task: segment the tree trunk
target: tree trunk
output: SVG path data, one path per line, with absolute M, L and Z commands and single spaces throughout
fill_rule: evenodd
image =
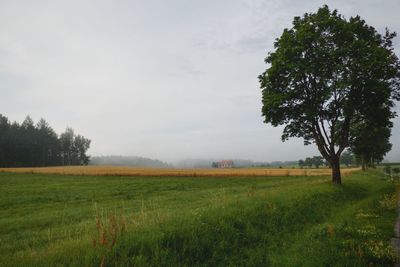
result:
M 367 162 L 366 157 L 367 156 L 363 155 L 361 157 L 362 170 L 365 171 L 367 167 Z
M 363 161 L 362 164 L 362 171 L 366 171 L 366 165 Z
M 341 183 L 341 176 L 340 167 L 340 163 L 339 159 L 334 159 L 332 162 L 332 183 L 340 185 Z

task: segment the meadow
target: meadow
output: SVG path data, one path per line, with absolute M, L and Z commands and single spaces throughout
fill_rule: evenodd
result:
M 335 186 L 330 183 L 330 177 L 325 175 L 259 177 L 252 175 L 246 176 L 194 177 L 155 176 L 141 177 L 124 176 L 72 175 L 1 172 L 0 180 L 0 266 L 369 266 L 392 266 L 396 260 L 390 244 L 396 217 L 396 186 L 385 177 L 381 170 L 364 172 L 357 171 L 343 177 L 343 186 Z

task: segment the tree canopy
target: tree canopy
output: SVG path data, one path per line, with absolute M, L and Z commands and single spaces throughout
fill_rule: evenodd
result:
M 331 11 L 328 6 L 324 6 L 315 13 L 307 13 L 302 17 L 294 17 L 293 27 L 284 31 L 274 44 L 275 51 L 269 53 L 265 61 L 270 67 L 258 77 L 261 84 L 264 122 L 274 126 L 285 125 L 282 137 L 283 142 L 291 137 L 302 137 L 306 145 L 315 142 L 321 154 L 332 165 L 332 182 L 341 184 L 340 165 L 339 160 L 342 152 L 350 145 L 350 140 L 356 133 L 350 129 L 355 125 L 365 125 L 369 121 L 377 121 L 378 116 L 387 121 L 395 115 L 392 109 L 394 100 L 400 99 L 400 63 L 392 48 L 392 40 L 397 34 L 387 31 L 382 35 L 358 16 L 346 19 L 335 10 Z

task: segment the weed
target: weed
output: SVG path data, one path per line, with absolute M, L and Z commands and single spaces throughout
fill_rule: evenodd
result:
M 123 215 L 110 214 L 105 218 L 100 217 L 102 216 L 97 215 L 95 220 L 95 224 L 96 228 L 95 235 L 92 239 L 93 247 L 99 246 L 103 247 L 108 248 L 112 250 L 116 244 L 117 240 L 125 234 L 127 230 L 127 218 Z
M 387 210 L 392 210 L 396 209 L 397 205 L 397 198 L 396 194 L 392 193 L 394 194 L 385 194 L 381 200 L 379 200 L 380 207 Z
M 255 186 L 251 186 L 246 193 L 248 197 L 252 197 L 254 196 L 256 192 L 256 188 Z

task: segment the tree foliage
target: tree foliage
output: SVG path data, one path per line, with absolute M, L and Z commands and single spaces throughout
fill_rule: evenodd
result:
M 316 168 L 319 168 L 322 164 L 323 166 L 324 161 L 323 157 L 319 156 L 315 156 L 312 158 L 313 164 L 314 164 Z
M 315 13 L 307 13 L 302 17 L 294 17 L 292 29 L 285 29 L 274 45 L 275 50 L 268 55 L 265 61 L 271 66 L 259 76 L 263 98 L 263 104 L 262 113 L 265 118 L 264 122 L 274 126 L 285 125 L 282 137 L 283 142 L 291 137 L 303 137 L 305 144 L 315 143 L 321 154 L 332 166 L 332 179 L 334 183 L 341 184 L 340 167 L 339 160 L 342 152 L 349 146 L 352 134 L 351 127 L 357 124 L 365 125 L 365 121 L 374 121 L 377 114 L 385 118 L 394 116 L 392 109 L 394 100 L 399 98 L 400 76 L 400 63 L 393 51 L 392 41 L 396 34 L 388 31 L 382 36 L 373 27 L 369 26 L 358 16 L 346 19 L 335 10 L 331 11 L 328 6 L 324 6 Z
M 315 156 L 311 157 L 306 157 L 305 160 L 300 160 L 299 159 L 298 164 L 300 167 L 304 167 L 306 166 L 310 168 L 314 165 L 317 169 L 318 168 L 324 163 L 323 157 L 319 156 Z
M 340 159 L 340 163 L 346 165 L 347 167 L 355 164 L 355 155 L 349 150 L 347 150 L 343 152 Z
M 305 165 L 306 167 L 305 162 L 304 160 L 303 160 L 299 160 L 298 163 L 299 167 L 303 168 Z
M 313 163 L 313 161 L 311 157 L 307 157 L 304 162 L 306 163 L 304 164 L 310 168 L 312 167 Z
M 43 118 L 35 125 L 34 121 L 28 116 L 20 125 L 16 122 L 11 123 L 6 117 L 0 114 L 0 167 L 44 166 L 71 165 L 87 165 L 89 162 L 89 157 L 86 153 L 90 146 L 90 140 L 80 135 L 75 135 L 72 129 L 67 128 L 66 132 L 58 136 L 55 132 Z
M 367 122 L 362 124 L 358 124 L 354 125 L 351 129 L 352 133 L 350 140 L 350 145 L 351 149 L 359 160 L 359 161 L 364 171 L 366 168 L 382 161 L 387 152 L 391 150 L 392 145 L 390 142 L 392 123 L 386 119 L 386 125 L 382 121 L 379 123 Z

